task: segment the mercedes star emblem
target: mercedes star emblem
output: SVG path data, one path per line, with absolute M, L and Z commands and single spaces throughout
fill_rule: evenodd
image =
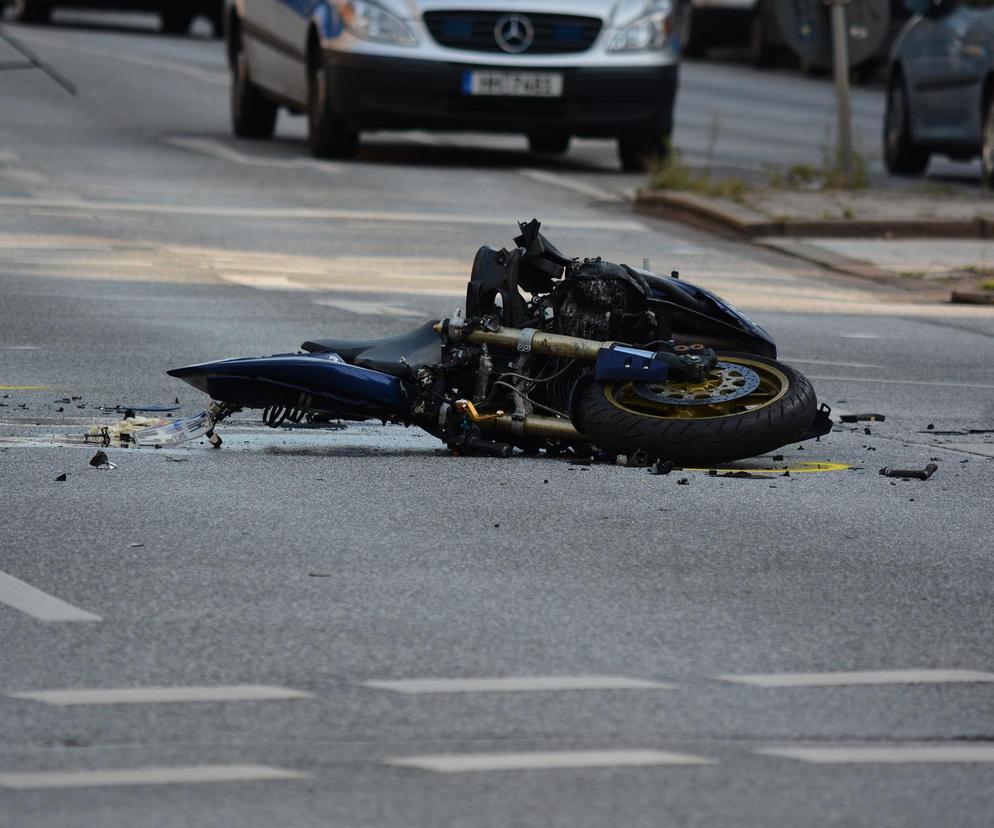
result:
M 519 14 L 508 14 L 498 19 L 495 25 L 494 34 L 498 46 L 505 52 L 514 53 L 524 52 L 532 45 L 534 38 L 534 27 L 528 18 Z

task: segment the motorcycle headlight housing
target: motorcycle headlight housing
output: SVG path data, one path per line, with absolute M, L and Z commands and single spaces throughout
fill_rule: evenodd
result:
M 381 6 L 369 0 L 343 0 L 337 5 L 344 27 L 355 36 L 368 40 L 402 46 L 417 46 L 417 38 L 409 27 L 398 17 Z
M 608 48 L 608 52 L 636 52 L 657 51 L 665 48 L 672 30 L 671 6 L 664 4 L 652 12 L 636 20 L 616 33 Z

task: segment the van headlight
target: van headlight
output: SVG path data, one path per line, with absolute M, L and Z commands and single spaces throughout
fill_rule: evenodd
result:
M 409 27 L 399 18 L 381 6 L 368 0 L 343 0 L 338 5 L 339 14 L 346 29 L 356 36 L 364 39 L 396 45 L 407 46 L 417 45 L 417 38 Z
M 671 9 L 670 4 L 662 4 L 655 11 L 638 19 L 619 31 L 612 40 L 608 48 L 608 52 L 632 52 L 660 50 L 665 48 L 672 30 Z

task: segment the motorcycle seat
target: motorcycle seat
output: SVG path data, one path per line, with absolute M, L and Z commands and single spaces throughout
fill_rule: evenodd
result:
M 301 347 L 311 353 L 336 353 L 350 364 L 402 378 L 409 377 L 412 369 L 416 371 L 422 367 L 439 364 L 441 360 L 441 340 L 434 328 L 438 320 L 433 320 L 412 331 L 403 334 L 370 340 L 323 339 L 305 341 Z M 401 359 L 406 359 L 406 365 Z

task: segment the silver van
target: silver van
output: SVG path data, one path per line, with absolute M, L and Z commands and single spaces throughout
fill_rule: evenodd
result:
M 308 116 L 310 149 L 318 157 L 349 158 L 357 152 L 360 132 L 384 129 L 464 130 L 524 133 L 534 152 L 566 153 L 572 136 L 617 138 L 621 165 L 628 170 L 643 169 L 647 159 L 665 154 L 669 143 L 678 71 L 678 49 L 670 0 L 226 0 L 225 19 L 228 56 L 233 76 L 231 106 L 234 133 L 248 138 L 272 136 L 279 107 Z

